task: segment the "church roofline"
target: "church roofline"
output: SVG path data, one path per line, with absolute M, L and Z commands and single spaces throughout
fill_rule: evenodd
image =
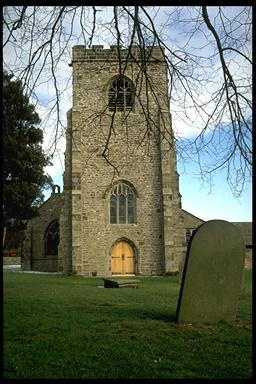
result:
M 193 217 L 194 218 L 195 218 L 203 222 L 204 222 L 206 221 L 202 219 L 189 212 L 182 208 L 181 210 L 185 213 Z

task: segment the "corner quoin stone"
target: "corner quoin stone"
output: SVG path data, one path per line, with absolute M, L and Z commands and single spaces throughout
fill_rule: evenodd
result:
M 223 220 L 211 220 L 201 225 L 195 232 L 190 241 L 186 257 L 180 291 L 176 314 L 176 321 L 182 323 L 188 323 L 198 322 L 202 323 L 233 322 L 236 318 L 237 305 L 240 293 L 244 266 L 245 250 L 244 240 L 239 230 L 235 225 Z

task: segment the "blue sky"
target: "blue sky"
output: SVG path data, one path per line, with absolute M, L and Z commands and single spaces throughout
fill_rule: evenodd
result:
M 180 180 L 180 192 L 182 196 L 182 208 L 188 211 L 204 220 L 221 219 L 232 221 L 252 221 L 252 181 L 245 184 L 243 192 L 239 198 L 234 197 L 227 181 L 225 172 L 220 172 L 216 174 L 213 180 L 212 188 L 198 176 L 199 168 L 195 162 L 185 162 L 178 156 L 177 163 Z M 195 28 L 195 24 L 187 22 L 187 18 L 193 14 L 195 21 L 198 15 L 198 8 L 188 7 L 182 7 L 182 13 L 175 13 L 173 21 L 168 17 L 173 11 L 173 7 L 147 7 L 148 11 L 152 14 L 156 28 L 163 33 L 164 40 L 172 50 L 186 49 L 189 54 L 204 55 L 201 68 L 205 68 L 209 73 L 208 81 L 198 88 L 191 88 L 198 102 L 205 102 L 211 100 L 213 89 L 218 89 L 221 76 L 216 79 L 216 63 L 213 59 L 209 64 L 208 59 L 212 52 L 209 33 L 203 28 Z M 59 132 L 57 150 L 54 157 L 52 167 L 47 167 L 46 172 L 52 176 L 54 183 L 60 185 L 62 191 L 63 185 L 62 178 L 64 161 L 66 113 L 72 106 L 71 93 L 72 86 L 71 77 L 71 68 L 67 65 L 70 61 L 71 47 L 77 44 L 84 44 L 79 27 L 79 19 L 74 24 L 73 36 L 65 50 L 65 59 L 59 61 L 56 71 L 61 98 L 61 117 L 63 124 Z M 170 108 L 172 115 L 174 130 L 180 132 L 182 137 L 193 137 L 194 133 L 199 133 L 198 115 L 194 109 L 190 107 L 191 101 L 178 85 L 173 95 Z M 51 148 L 55 137 L 56 122 L 53 115 L 49 117 L 48 112 L 55 100 L 54 87 L 47 77 L 47 66 L 45 66 L 46 72 L 42 72 L 41 80 L 35 90 L 38 97 L 37 109 L 41 117 L 46 115 L 44 131 L 45 136 L 44 149 Z M 96 34 L 93 43 L 106 46 L 110 43 L 110 37 L 115 40 L 105 23 L 113 17 L 113 7 L 107 7 L 98 12 L 103 22 Z M 241 55 L 238 59 L 230 55 L 230 69 L 236 78 L 250 77 L 251 67 L 242 62 Z M 15 71 L 22 66 L 25 59 L 22 54 L 20 64 L 12 45 L 6 45 L 4 52 L 4 60 Z M 231 7 L 222 7 L 228 17 L 232 14 L 239 14 L 242 8 L 237 6 Z M 219 23 L 216 17 L 219 7 L 208 7 L 209 16 L 213 22 Z M 248 42 L 248 47 L 241 41 L 243 49 L 247 49 L 246 53 L 250 52 L 251 48 Z M 202 166 L 210 160 L 205 154 L 202 158 Z M 191 67 L 181 65 L 180 69 L 190 72 Z M 70 20 L 65 20 L 65 27 L 68 31 L 70 27 Z M 239 31 L 240 21 L 236 20 L 235 30 Z M 51 191 L 46 191 L 45 198 L 49 197 Z M 207 106 L 203 118 L 207 118 Z M 186 109 L 183 108 L 183 101 L 186 102 Z M 38 41 L 45 38 L 41 36 Z M 52 10 L 49 8 L 49 16 Z M 124 25 L 124 31 L 128 27 Z
M 196 216 L 204 220 L 221 219 L 231 221 L 252 221 L 252 182 L 248 172 L 245 168 L 243 157 L 237 147 L 235 157 L 226 166 L 214 172 L 211 178 L 206 170 L 216 165 L 216 159 L 220 160 L 234 147 L 231 147 L 233 131 L 231 124 L 225 124 L 219 129 L 215 129 L 213 136 L 211 131 L 207 133 L 203 141 L 209 144 L 204 148 L 203 146 L 199 151 L 200 157 L 196 152 L 194 147 L 189 146 L 182 158 L 180 153 L 182 146 L 178 144 L 177 166 L 180 177 L 180 192 L 182 196 L 182 207 Z M 239 195 L 240 186 L 237 181 L 243 173 L 246 180 L 241 193 Z M 192 135 L 189 140 L 193 140 L 194 136 Z
M 252 221 L 252 181 L 245 183 L 243 192 L 239 198 L 235 197 L 231 190 L 227 180 L 227 175 L 225 171 L 220 171 L 216 173 L 212 181 L 211 187 L 198 176 L 199 171 L 199 167 L 194 156 L 194 163 L 186 159 L 185 164 L 181 157 L 177 155 L 177 166 L 180 177 L 180 192 L 182 196 L 182 208 L 190 212 L 203 220 L 220 219 L 231 221 Z M 209 36 L 204 40 L 207 34 L 206 30 L 198 28 L 190 40 L 191 35 L 190 30 L 194 31 L 193 23 L 187 23 L 185 15 L 188 17 L 192 7 L 184 8 L 184 14 L 180 16 L 180 20 L 176 22 L 171 26 L 163 28 L 166 40 L 170 47 L 175 47 L 176 44 L 185 45 L 189 53 L 191 49 L 194 54 L 204 55 L 206 67 L 210 64 L 207 61 L 209 56 L 212 54 L 211 45 L 207 45 Z M 199 133 L 202 126 L 198 114 L 193 107 L 183 111 L 181 88 L 176 88 L 176 93 L 172 99 L 170 107 L 174 131 L 178 133 L 181 138 L 192 138 Z M 212 61 L 210 74 L 207 83 L 198 89 L 193 89 L 198 101 L 211 100 L 212 94 L 212 89 L 218 89 L 222 76 L 220 71 L 218 79 L 214 70 L 214 61 Z M 160 30 L 165 23 L 168 7 L 155 7 L 156 15 L 154 19 L 155 24 Z M 250 67 L 245 62 L 241 63 L 241 58 L 234 60 L 230 60 L 230 70 L 238 77 L 240 72 L 240 66 L 250 73 Z M 58 162 L 60 171 L 57 173 L 57 167 L 54 172 L 54 179 L 56 183 L 62 185 L 62 170 L 59 158 L 56 158 L 56 165 Z M 204 152 L 201 157 L 201 165 L 205 166 L 215 158 L 211 158 Z M 240 11 L 239 7 L 226 7 L 225 11 L 228 15 L 239 13 Z M 104 32 L 95 43 L 102 44 L 107 48 L 105 43 L 108 39 Z M 209 7 L 208 11 L 211 18 L 213 20 L 219 7 Z M 217 135 L 216 140 L 220 138 L 221 144 L 225 149 L 225 140 L 229 139 Z M 111 8 L 108 8 L 109 16 L 111 18 L 112 12 Z M 187 105 L 192 103 L 187 96 L 186 100 Z M 196 10 L 194 16 L 198 15 Z M 223 124 L 228 122 L 227 118 Z M 205 114 L 204 118 L 207 118 L 207 114 Z M 250 45 L 248 49 L 250 52 Z M 207 113 L 207 106 L 205 110 Z
M 235 198 L 226 180 L 226 175 L 222 172 L 218 173 L 214 178 L 214 184 L 211 191 L 209 185 L 202 185 L 202 181 L 197 177 L 198 170 L 195 164 L 186 165 L 186 175 L 183 171 L 183 164 L 178 164 L 178 170 L 180 174 L 180 192 L 182 196 L 182 208 L 192 213 L 196 216 L 204 220 L 220 219 L 233 222 L 238 221 L 252 221 L 252 183 L 247 183 L 243 192 L 239 198 Z

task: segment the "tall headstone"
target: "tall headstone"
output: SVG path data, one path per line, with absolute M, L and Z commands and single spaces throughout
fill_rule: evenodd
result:
M 241 232 L 235 225 L 223 220 L 211 220 L 201 225 L 194 233 L 190 241 L 187 253 L 183 272 L 179 297 L 176 314 L 176 321 L 183 323 L 194 323 L 192 322 L 204 323 L 231 322 L 235 320 L 236 316 L 238 300 L 241 292 L 241 285 L 244 267 L 245 249 L 244 241 Z

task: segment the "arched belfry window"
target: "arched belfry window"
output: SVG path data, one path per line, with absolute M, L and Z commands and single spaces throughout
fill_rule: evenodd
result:
M 110 197 L 110 224 L 131 224 L 136 223 L 136 197 L 135 192 L 131 186 L 125 183 L 119 183 L 113 187 Z
M 58 255 L 59 234 L 59 224 L 57 220 L 54 220 L 47 228 L 45 234 L 45 254 L 48 255 Z
M 130 111 L 133 109 L 134 99 L 134 88 L 133 84 L 131 80 L 124 76 L 119 76 L 114 78 L 114 79 L 110 85 L 108 91 L 108 105 L 109 111 Z

